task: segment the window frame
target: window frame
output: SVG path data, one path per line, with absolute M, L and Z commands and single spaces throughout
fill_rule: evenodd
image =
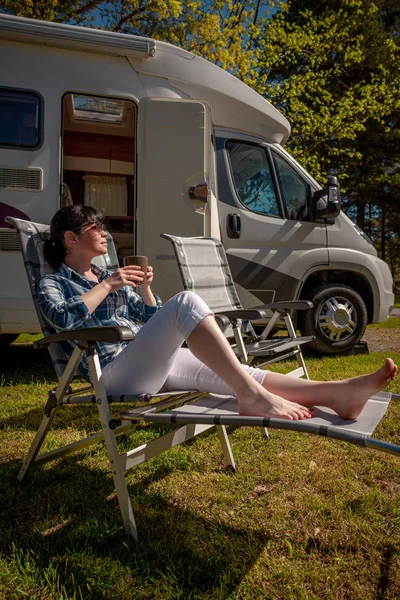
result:
M 274 154 L 281 159 L 284 164 L 294 172 L 297 176 L 303 183 L 306 189 L 306 202 L 310 202 L 311 194 L 312 196 L 313 187 L 309 181 L 302 174 L 287 158 L 284 154 L 280 152 L 274 147 L 268 147 L 270 154 L 270 159 L 273 166 L 277 184 L 279 191 L 284 212 L 285 218 L 286 220 L 295 221 L 295 220 L 289 218 L 287 208 L 286 202 L 281 192 L 281 186 L 282 186 L 279 175 L 276 169 L 274 157 Z M 307 222 L 309 221 L 299 220 L 298 222 Z
M 247 140 L 235 138 L 227 138 L 225 141 L 225 151 L 227 160 L 228 170 L 234 195 L 240 205 L 250 212 L 270 218 L 282 219 L 286 219 L 286 211 L 282 199 L 280 188 L 274 163 L 272 158 L 270 149 L 268 145 Z M 234 177 L 228 145 L 231 143 L 238 143 L 255 147 L 261 148 L 265 153 L 270 172 L 276 198 L 277 205 L 279 211 L 279 215 L 259 211 L 249 208 L 242 200 L 238 194 Z
M 0 92 L 3 90 L 16 93 L 28 93 L 32 94 L 38 98 L 39 102 L 39 112 L 38 139 L 38 143 L 34 146 L 21 145 L 11 144 L 4 144 L 0 142 L 0 149 L 8 149 L 20 151 L 36 151 L 41 148 L 44 142 L 44 99 L 42 95 L 37 91 L 32 89 L 24 88 L 20 88 L 5 86 L 0 85 Z
M 285 197 L 285 191 L 282 183 L 281 178 L 275 163 L 275 157 L 279 158 L 287 168 L 293 172 L 303 184 L 304 186 L 306 196 L 305 201 L 305 208 L 307 208 L 307 203 L 309 199 L 310 195 L 310 186 L 292 166 L 288 162 L 282 155 L 277 152 L 271 151 L 271 160 L 273 164 L 279 189 L 281 193 L 282 201 L 284 207 L 285 213 L 285 218 L 289 221 L 296 221 L 296 219 L 290 219 L 288 209 Z M 302 219 L 297 219 L 300 221 Z

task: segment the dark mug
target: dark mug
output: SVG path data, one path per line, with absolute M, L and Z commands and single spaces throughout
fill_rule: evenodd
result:
M 124 266 L 133 265 L 141 266 L 140 267 L 144 274 L 143 283 L 145 283 L 147 274 L 148 258 L 147 256 L 133 255 L 135 256 L 127 256 L 123 258 Z

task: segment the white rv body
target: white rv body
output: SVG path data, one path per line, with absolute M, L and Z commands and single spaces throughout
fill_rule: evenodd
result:
M 223 240 L 242 299 L 246 305 L 309 296 L 316 286 L 337 281 L 353 288 L 364 298 L 370 323 L 386 319 L 393 304 L 392 280 L 388 267 L 342 212 L 332 223 L 307 221 L 288 213 L 285 196 L 288 185 L 311 194 L 321 188 L 282 147 L 290 133 L 290 124 L 271 104 L 230 74 L 203 59 L 172 45 L 144 38 L 0 15 L 1 92 L 10 111 L 11 101 L 36 103 L 36 116 L 28 112 L 21 117 L 22 134 L 12 121 L 7 140 L 0 138 L 0 334 L 38 331 L 38 323 L 30 298 L 15 232 L 3 221 L 7 213 L 47 223 L 64 202 L 91 202 L 99 207 L 105 201 L 107 222 L 121 253 L 147 254 L 156 274 L 155 291 L 166 299 L 182 288 L 171 247 L 159 234 L 165 232 L 180 235 L 211 235 Z M 256 210 L 239 195 L 254 185 L 250 165 L 257 169 L 254 156 L 263 162 L 256 175 L 272 173 L 268 192 L 264 188 L 255 194 Z M 188 190 L 204 183 L 208 187 L 207 203 L 195 198 Z M 121 114 L 108 114 L 95 106 L 114 102 L 121 107 Z M 102 197 L 116 189 L 122 197 L 113 205 Z M 34 147 L 23 146 L 36 126 L 38 139 Z M 264 208 L 273 197 L 276 204 L 269 212 Z M 335 313 L 346 321 L 346 308 Z M 241 175 L 240 163 L 246 164 Z

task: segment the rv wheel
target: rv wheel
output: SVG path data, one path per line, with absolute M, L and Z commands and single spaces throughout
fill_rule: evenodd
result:
M 364 302 L 360 295 L 351 288 L 343 285 L 333 284 L 327 284 L 316 288 L 308 299 L 314 304 L 313 309 L 302 313 L 299 319 L 299 327 L 302 335 L 308 336 L 312 335 L 316 338 L 311 344 L 312 348 L 320 354 L 334 354 L 349 351 L 360 341 L 365 331 L 367 323 L 367 310 Z

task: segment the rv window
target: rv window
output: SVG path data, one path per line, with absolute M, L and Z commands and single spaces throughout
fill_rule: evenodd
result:
M 42 100 L 38 93 L 27 91 L 0 88 L 0 146 L 12 148 L 35 149 L 41 145 L 42 141 Z
M 281 191 L 282 198 L 285 205 L 287 218 L 293 220 L 302 220 L 306 212 L 307 204 L 307 188 L 306 184 L 301 178 L 280 156 L 273 152 L 273 156 L 277 175 Z
M 279 216 L 279 209 L 266 152 L 264 148 L 249 143 L 231 142 L 227 142 L 227 149 L 230 159 L 231 169 L 237 195 L 243 204 L 250 210 L 264 214 Z
M 122 100 L 117 100 L 113 99 L 72 94 L 74 118 L 78 120 L 91 121 L 97 121 L 115 124 L 119 124 L 123 122 L 124 116 L 124 108 L 125 102 Z

